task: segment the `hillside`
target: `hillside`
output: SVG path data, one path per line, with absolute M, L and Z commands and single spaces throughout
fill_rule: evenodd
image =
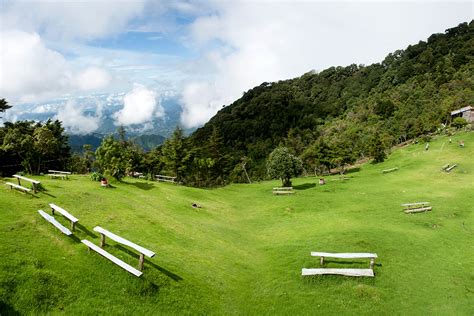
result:
M 245 156 L 249 158 L 248 168 L 252 178 L 263 178 L 265 174 L 265 159 L 272 150 L 281 143 L 292 149 L 294 153 L 304 159 L 308 170 L 315 168 L 314 150 L 324 144 L 337 156 L 350 162 L 370 155 L 370 140 L 380 138 L 387 149 L 394 145 L 437 130 L 442 123 L 449 122 L 449 111 L 474 103 L 474 59 L 474 21 L 449 29 L 443 34 L 434 34 L 426 40 L 389 54 L 382 62 L 367 66 L 354 64 L 346 67 L 332 67 L 320 72 L 309 72 L 295 79 L 262 84 L 244 93 L 242 97 L 221 110 L 206 124 L 192 135 L 191 141 L 197 148 L 210 139 L 216 129 L 222 137 L 221 151 L 228 153 L 230 157 L 227 163 L 227 176 L 240 163 L 240 159 Z M 238 176 L 230 176 L 233 181 L 243 180 Z
M 472 244 L 474 233 L 474 159 L 474 132 L 454 135 L 450 144 L 447 137 L 437 137 L 426 152 L 423 144 L 411 145 L 394 151 L 385 163 L 364 165 L 348 174 L 352 179 L 338 182 L 338 177 L 328 177 L 326 186 L 317 185 L 318 179 L 313 177 L 294 179 L 294 196 L 272 196 L 271 190 L 279 181 L 268 181 L 249 185 L 235 184 L 216 189 L 200 189 L 128 178 L 107 190 L 83 176 L 74 176 L 68 181 L 50 179 L 38 176 L 46 190 L 34 197 L 11 191 L 4 184 L 0 189 L 1 220 L 0 229 L 0 314 L 7 314 L 152 314 L 240 314 L 244 315 L 335 314 L 472 315 L 474 295 Z M 92 230 L 97 224 L 156 252 L 156 257 L 146 260 L 143 278 L 136 278 L 94 252 L 89 253 L 79 240 L 87 239 L 98 245 L 100 237 Z M 310 257 L 310 250 L 342 252 L 377 252 L 375 279 L 332 276 L 301 278 L 301 268 L 319 267 L 319 259 Z M 63 207 L 80 219 L 74 238 L 65 237 L 38 215 L 38 208 L 50 212 L 47 205 L 52 202 Z M 409 215 L 403 213 L 400 204 L 428 200 L 434 208 L 431 212 Z M 137 255 L 110 241 L 107 250 L 133 266 L 137 264 Z M 342 263 L 328 260 L 327 267 L 368 267 L 366 260 Z M 440 171 L 441 165 L 457 162 L 458 166 L 450 174 Z M 380 170 L 399 166 L 396 172 L 384 174 Z M 191 208 L 193 201 L 202 204 L 202 209 Z M 460 140 L 465 140 L 465 149 L 457 145 Z M 56 216 L 66 226 L 66 219 Z

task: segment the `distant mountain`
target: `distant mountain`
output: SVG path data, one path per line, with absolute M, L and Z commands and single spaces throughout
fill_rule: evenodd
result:
M 83 149 L 83 145 L 88 144 L 92 145 L 92 150 L 96 150 L 100 145 L 102 140 L 106 135 L 97 133 L 82 135 L 69 135 L 69 144 L 73 152 L 81 153 Z M 166 138 L 160 135 L 144 134 L 145 135 L 132 136 L 128 138 L 146 151 L 149 151 L 158 146 L 162 144 Z
M 313 71 L 293 79 L 271 83 L 264 83 L 244 93 L 242 97 L 219 111 L 210 121 L 193 133 L 190 139 L 194 147 L 200 148 L 209 141 L 216 130 L 221 136 L 218 150 L 231 157 L 225 170 L 238 170 L 242 158 L 247 156 L 250 162 L 246 167 L 255 178 L 264 177 L 266 172 L 265 159 L 272 150 L 280 144 L 287 146 L 295 154 L 303 158 L 307 170 L 313 170 L 322 163 L 327 167 L 340 166 L 360 158 L 370 156 L 371 146 L 375 139 L 382 142 L 385 148 L 434 131 L 449 120 L 451 110 L 474 104 L 473 84 L 474 80 L 474 21 L 448 29 L 445 33 L 431 35 L 427 40 L 389 54 L 383 61 L 368 66 L 355 64 L 345 67 L 331 67 L 318 73 Z

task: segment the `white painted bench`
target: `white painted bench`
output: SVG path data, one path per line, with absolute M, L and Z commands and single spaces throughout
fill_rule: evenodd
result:
M 71 172 L 62 171 L 52 170 L 48 170 L 49 174 L 47 175 L 50 176 L 52 178 L 59 177 L 63 179 L 68 179 L 68 175 L 72 174 L 71 173 Z
M 450 166 L 444 170 L 447 172 L 449 172 L 457 166 L 457 164 L 453 164 L 455 165 Z
M 433 207 L 429 206 L 430 202 L 417 202 L 415 203 L 410 203 L 402 204 L 400 205 L 404 207 L 404 212 L 408 214 L 413 213 L 423 212 L 432 210 L 432 208 Z
M 400 168 L 397 167 L 388 169 L 382 171 L 383 173 L 387 173 L 391 172 L 396 171 Z
M 302 276 L 321 275 L 328 275 L 326 274 L 337 275 L 352 276 L 359 277 L 374 277 L 374 274 L 372 269 L 343 269 L 323 268 L 307 269 L 303 268 L 302 271 Z
M 71 221 L 71 231 L 74 231 L 75 227 L 75 225 L 79 220 L 68 212 L 62 208 L 54 204 L 50 203 L 49 206 L 50 206 L 52 210 L 52 214 L 54 215 L 55 210 Z
M 451 166 L 450 165 L 449 163 L 447 164 L 442 166 L 441 169 L 441 170 L 446 171 L 447 168 Z
M 277 187 L 273 188 L 273 194 L 277 195 L 294 194 L 293 187 Z
M 22 186 L 21 185 L 20 179 L 31 182 L 32 184 L 33 190 L 35 194 L 38 190 L 37 186 L 40 184 L 40 181 L 39 181 L 32 179 L 27 178 L 19 175 L 13 175 L 13 177 L 17 178 L 18 184 L 18 185 Z
M 142 272 L 134 268 L 116 257 L 99 247 L 95 245 L 91 242 L 87 240 L 81 240 L 81 242 L 87 246 L 89 250 L 91 249 L 108 259 L 127 271 L 136 276 L 139 277 L 143 274 Z
M 69 229 L 65 227 L 54 218 L 53 216 L 49 215 L 43 211 L 42 210 L 38 210 L 39 214 L 45 219 L 52 224 L 57 228 L 63 233 L 69 236 L 73 234 L 72 233 Z
M 176 177 L 167 176 L 161 175 L 156 175 L 155 177 L 157 181 L 165 182 L 176 183 Z
M 101 234 L 100 246 L 102 249 L 105 245 L 105 238 L 106 236 L 119 243 L 125 245 L 134 249 L 140 253 L 139 262 L 139 270 L 143 270 L 144 259 L 144 255 L 150 258 L 152 258 L 155 254 L 155 253 L 130 241 L 125 239 L 106 230 L 98 226 L 96 226 L 93 230 Z
M 14 184 L 10 182 L 7 182 L 4 184 L 10 186 L 11 191 L 14 188 L 25 191 L 25 192 L 29 192 L 32 191 L 28 188 L 15 184 Z
M 331 258 L 348 259 L 358 259 L 369 258 L 370 260 L 370 269 L 373 269 L 374 261 L 375 263 L 375 258 L 377 258 L 377 254 L 373 253 L 338 253 L 316 252 L 311 252 L 311 256 L 316 257 L 320 257 L 320 264 L 323 265 L 324 263 L 324 258 L 327 257 Z

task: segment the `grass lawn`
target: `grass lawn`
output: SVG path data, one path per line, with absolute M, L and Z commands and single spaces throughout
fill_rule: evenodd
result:
M 108 190 L 84 176 L 73 176 L 67 181 L 42 177 L 32 177 L 41 181 L 46 190 L 35 197 L 10 190 L 5 184 L 0 189 L 0 314 L 30 313 L 71 314 L 252 314 L 297 314 L 474 315 L 474 133 L 455 135 L 450 145 L 447 137 L 440 137 L 431 143 L 427 152 L 422 143 L 395 150 L 387 161 L 377 165 L 367 164 L 348 174 L 352 179 L 338 182 L 336 177 L 327 177 L 327 185 L 319 186 L 317 178 L 300 178 L 293 181 L 296 194 L 289 196 L 272 196 L 272 188 L 281 184 L 277 181 L 230 185 L 223 188 L 205 190 L 128 178 Z M 98 245 L 100 236 L 92 230 L 96 224 L 155 252 L 156 256 L 145 261 L 144 276 L 137 278 L 96 253 L 89 253 L 80 240 L 87 239 Z M 341 252 L 376 252 L 379 257 L 374 268 L 375 278 L 354 278 L 338 276 L 301 277 L 301 268 L 319 268 L 319 258 L 310 257 L 310 251 Z M 55 203 L 79 218 L 79 225 L 73 237 L 63 235 L 37 213 L 38 208 L 50 213 L 48 203 Z M 133 266 L 138 264 L 139 255 L 109 240 L 106 250 Z M 408 215 L 402 212 L 401 203 L 429 201 L 434 209 L 430 212 Z M 369 260 L 327 260 L 327 267 L 368 268 Z M 439 169 L 448 162 L 459 166 L 447 174 Z M 382 170 L 399 166 L 399 171 L 383 174 Z M 58 220 L 68 227 L 68 221 L 56 214 Z M 461 149 L 457 144 L 462 138 L 467 146 Z M 203 208 L 191 208 L 193 202 L 199 203 Z

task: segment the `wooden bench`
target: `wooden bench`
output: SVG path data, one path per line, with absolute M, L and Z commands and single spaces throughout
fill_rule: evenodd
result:
M 404 207 L 404 212 L 408 214 L 411 213 L 416 213 L 420 212 L 431 211 L 433 207 L 429 206 L 430 202 L 417 202 L 415 203 L 410 203 L 402 204 L 400 205 Z
M 450 166 L 444 170 L 446 171 L 444 172 L 449 172 L 457 166 L 457 164 L 453 164 L 455 165 Z
M 157 181 L 165 182 L 176 183 L 176 177 L 167 176 L 161 175 L 156 175 L 155 177 Z
M 155 253 L 134 243 L 114 234 L 98 226 L 96 226 L 93 230 L 101 234 L 100 246 L 102 249 L 105 245 L 105 238 L 106 236 L 119 243 L 127 246 L 132 248 L 136 250 L 140 253 L 139 262 L 139 270 L 141 271 L 143 270 L 144 258 L 145 255 L 150 258 L 152 258 L 155 254 Z
M 331 274 L 334 275 L 339 275 L 361 277 L 374 277 L 374 274 L 372 269 L 363 269 L 329 268 L 323 268 L 307 269 L 303 268 L 302 271 L 302 276 L 321 275 Z
M 388 169 L 382 171 L 383 173 L 387 173 L 391 172 L 396 171 L 400 168 L 397 167 Z
M 273 188 L 273 194 L 277 195 L 294 194 L 293 187 L 277 187 Z
M 54 204 L 50 203 L 49 206 L 50 206 L 52 210 L 52 214 L 54 215 L 55 210 L 71 221 L 71 231 L 74 231 L 75 227 L 76 224 L 79 220 L 68 212 L 62 208 Z
M 21 185 L 20 179 L 31 182 L 32 183 L 32 187 L 35 194 L 38 190 L 38 186 L 40 183 L 40 181 L 35 180 L 31 179 L 18 175 L 13 175 L 13 177 L 17 178 L 18 184 L 18 185 L 22 186 Z
M 59 177 L 63 179 L 68 179 L 68 175 L 72 174 L 71 173 L 71 172 L 62 171 L 52 170 L 48 170 L 49 174 L 47 175 L 50 176 L 52 178 L 59 178 Z
M 116 257 L 89 241 L 84 239 L 80 241 L 87 246 L 89 250 L 91 249 L 113 262 L 127 271 L 136 276 L 139 277 L 143 274 L 142 272 L 134 268 Z
M 324 263 L 324 258 L 327 257 L 331 258 L 348 259 L 358 259 L 369 258 L 370 260 L 370 269 L 374 269 L 373 268 L 375 262 L 375 258 L 377 258 L 377 254 L 373 253 L 338 253 L 316 252 L 311 252 L 311 256 L 316 257 L 320 257 L 320 265 L 322 266 Z
M 65 227 L 54 218 L 53 216 L 49 215 L 43 211 L 42 210 L 38 210 L 39 214 L 45 219 L 52 224 L 57 228 L 63 233 L 69 236 L 73 234 L 72 233 L 69 229 Z
M 16 184 L 9 182 L 7 182 L 4 184 L 10 186 L 11 191 L 14 188 L 25 191 L 27 193 L 31 191 L 30 189 Z
M 446 171 L 446 169 L 450 166 L 449 162 L 448 164 L 443 165 L 441 168 L 442 171 Z

